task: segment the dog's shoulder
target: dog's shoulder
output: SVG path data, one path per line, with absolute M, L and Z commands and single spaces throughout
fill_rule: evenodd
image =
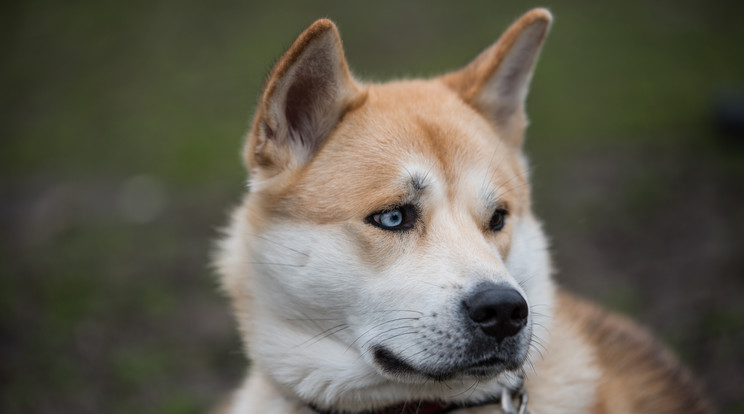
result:
M 593 350 L 601 375 L 596 397 L 596 404 L 593 411 L 599 414 L 623 412 L 634 413 L 644 412 L 691 413 L 708 413 L 712 411 L 693 378 L 672 353 L 654 339 L 649 332 L 624 317 L 610 313 L 588 302 L 566 292 L 562 291 L 558 293 L 556 315 L 557 319 L 576 328 Z

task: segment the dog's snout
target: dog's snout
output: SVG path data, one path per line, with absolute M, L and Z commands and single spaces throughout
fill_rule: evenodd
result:
M 464 306 L 470 319 L 487 335 L 493 337 L 499 341 L 516 334 L 526 325 L 528 314 L 528 306 L 522 295 L 513 288 L 496 285 L 491 285 L 480 289 L 463 301 Z

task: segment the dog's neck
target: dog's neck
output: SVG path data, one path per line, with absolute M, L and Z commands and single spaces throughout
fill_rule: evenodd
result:
M 415 409 L 412 413 L 423 414 L 447 413 L 472 408 L 479 413 L 481 407 L 489 412 L 511 414 L 523 414 L 527 412 L 521 407 L 526 406 L 526 381 L 522 375 L 515 375 L 507 386 L 492 383 L 489 387 L 479 389 L 475 392 L 478 387 L 459 392 L 446 400 L 439 399 L 446 396 L 441 392 L 415 397 L 390 400 L 385 404 L 376 398 L 370 399 L 365 404 L 358 400 L 359 395 L 356 395 L 357 404 L 340 401 L 323 403 L 316 399 L 305 399 L 312 394 L 299 395 L 292 390 L 277 383 L 266 374 L 262 367 L 254 365 L 251 374 L 242 388 L 234 397 L 230 414 L 249 413 L 274 414 L 366 414 L 408 413 L 407 409 Z
M 357 413 L 347 413 L 350 414 L 443 414 L 462 409 L 487 406 L 492 405 L 499 405 L 503 414 L 528 414 L 527 407 L 527 394 L 523 387 L 516 390 L 510 390 L 504 389 L 501 394 L 492 398 L 474 403 L 450 403 L 439 401 L 428 401 L 406 402 L 378 409 L 364 411 Z M 312 404 L 307 404 L 310 408 L 319 414 L 341 414 L 333 410 L 324 410 L 316 407 Z
M 439 414 L 446 413 L 461 407 L 454 404 L 435 401 L 417 401 L 419 402 L 402 403 L 374 410 L 370 410 L 355 414 Z M 319 409 L 311 404 L 309 406 L 319 414 L 339 414 L 335 411 Z

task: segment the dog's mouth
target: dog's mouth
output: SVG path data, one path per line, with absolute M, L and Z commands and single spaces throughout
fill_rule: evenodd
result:
M 398 377 L 409 376 L 422 376 L 437 381 L 443 381 L 459 377 L 486 378 L 493 377 L 504 371 L 515 370 L 521 366 L 521 362 L 511 358 L 505 358 L 499 355 L 487 356 L 455 364 L 438 367 L 416 368 L 383 346 L 378 346 L 373 349 L 374 360 L 377 365 L 388 374 Z

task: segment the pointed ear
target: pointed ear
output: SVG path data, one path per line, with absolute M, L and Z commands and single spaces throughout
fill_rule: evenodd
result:
M 506 142 L 516 148 L 521 147 L 526 120 L 524 109 L 524 103 L 535 64 L 552 20 L 550 12 L 544 9 L 534 9 L 525 14 L 509 27 L 497 42 L 480 54 L 477 58 L 464 68 L 456 72 L 445 75 L 442 79 L 447 85 L 458 93 L 464 101 L 486 116 L 497 128 Z
M 246 155 L 248 167 L 260 169 L 263 177 L 267 178 L 284 170 L 302 166 L 315 154 L 343 114 L 360 94 L 358 86 L 351 76 L 344 55 L 339 34 L 334 23 L 326 19 L 320 19 L 303 32 L 273 68 L 266 83 L 247 144 Z

